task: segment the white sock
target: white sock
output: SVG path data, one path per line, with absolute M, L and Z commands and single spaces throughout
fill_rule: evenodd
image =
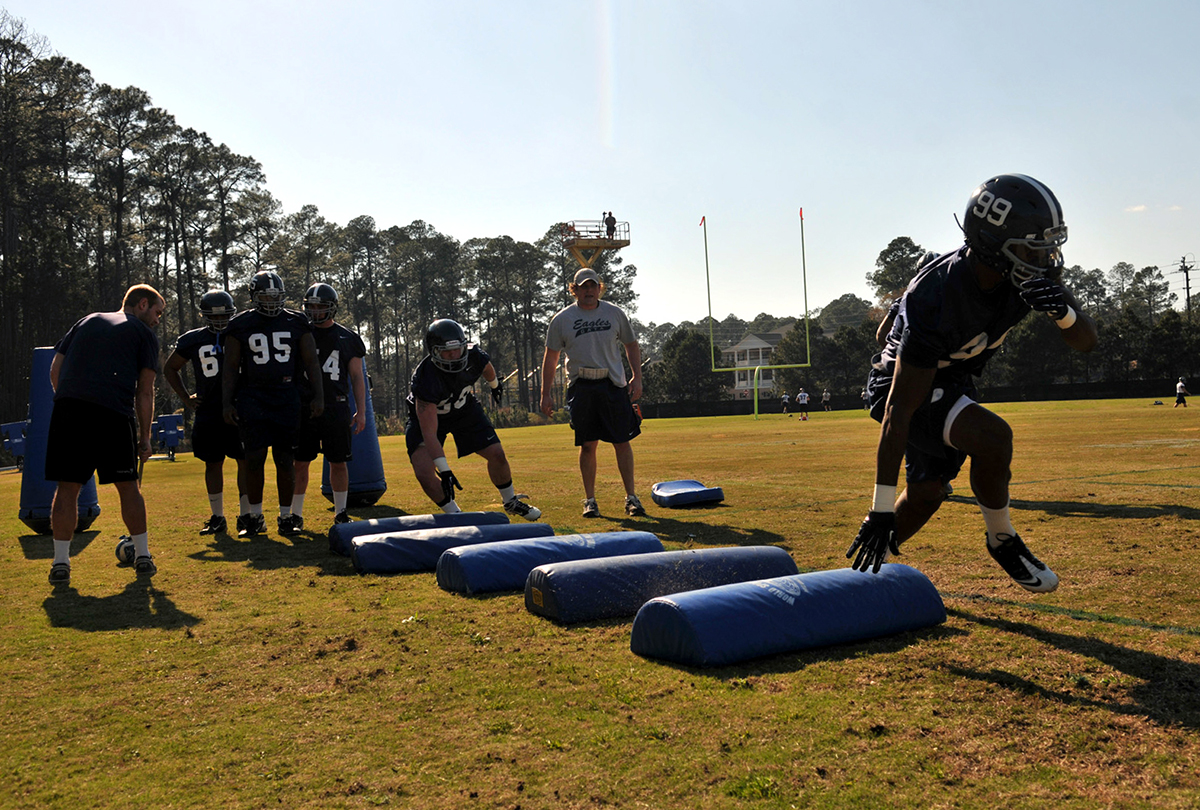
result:
M 280 517 L 289 517 L 291 514 L 291 508 L 290 504 L 288 505 L 280 504 L 279 509 Z
M 240 515 L 250 514 L 251 510 L 248 498 L 245 494 L 239 496 Z
M 503 487 L 498 487 L 501 497 L 502 503 L 507 503 L 515 499 L 515 489 L 510 480 L 509 484 Z
M 263 506 L 261 502 L 256 504 L 248 504 L 248 513 L 251 515 L 259 515 L 263 514 Z
M 348 491 L 335 491 L 333 493 L 333 501 L 335 514 L 339 514 L 347 509 L 348 497 Z
M 299 516 L 302 515 L 303 508 L 305 497 L 305 493 L 300 493 L 298 494 L 294 494 L 291 506 L 291 513 Z
M 148 533 L 142 533 L 131 536 L 135 549 L 135 557 L 150 556 L 148 548 Z
M 64 563 L 70 564 L 70 552 L 71 540 L 54 540 L 54 555 L 53 564 Z
M 980 504 L 979 507 L 983 516 L 987 530 L 987 541 L 989 546 L 994 548 L 999 545 L 997 538 L 1001 534 L 1015 536 L 1016 532 L 1011 522 L 1008 504 L 998 509 L 990 509 Z
M 223 492 L 209 494 L 210 507 L 212 515 L 217 516 L 224 516 L 223 505 Z
M 450 500 L 445 504 L 441 506 L 443 513 L 450 514 L 458 513 L 462 511 L 454 500 Z

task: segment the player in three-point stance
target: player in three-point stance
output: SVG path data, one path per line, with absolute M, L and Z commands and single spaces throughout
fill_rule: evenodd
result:
M 278 273 L 263 270 L 253 277 L 250 287 L 254 308 L 231 319 L 226 338 L 226 362 L 222 387 L 223 416 L 226 422 L 238 426 L 246 458 L 244 478 L 250 513 L 239 520 L 238 536 L 253 536 L 266 532 L 263 504 L 265 464 L 268 449 L 272 450 L 280 508 L 278 521 L 281 530 L 290 516 L 294 489 L 293 451 L 299 426 L 301 403 L 297 383 L 302 371 L 307 375 L 312 393 L 310 416 L 318 418 L 324 409 L 324 397 L 312 328 L 304 314 L 284 308 L 284 284 Z
M 459 459 L 475 452 L 486 460 L 490 479 L 499 491 L 506 512 L 534 521 L 540 517 L 542 511 L 518 498 L 513 487 L 511 468 L 496 432 L 473 393 L 474 384 L 482 376 L 489 388 L 494 402 L 499 404 L 503 396 L 503 387 L 486 353 L 477 347 L 468 344 L 464 330 L 454 320 L 440 319 L 430 324 L 425 339 L 427 354 L 412 374 L 407 404 L 406 444 L 413 470 L 425 493 L 447 514 L 461 511 L 455 500 L 455 489 L 463 489 L 450 468 L 443 445 L 447 435 L 453 435 Z
M 224 336 L 236 308 L 232 296 L 225 290 L 211 290 L 202 296 L 199 307 L 205 326 L 187 332 L 180 336 L 164 367 L 164 377 L 188 410 L 193 410 L 192 444 L 194 456 L 205 462 L 205 483 L 210 505 L 211 515 L 199 533 L 203 535 L 227 532 L 223 498 L 223 468 L 226 457 L 234 459 L 237 465 L 238 490 L 241 502 L 239 514 L 248 514 L 248 504 L 244 492 L 244 454 L 236 426 L 227 424 L 223 419 L 221 393 L 223 365 L 225 361 Z M 189 394 L 179 373 L 190 360 L 193 373 L 194 391 Z
M 328 283 L 318 283 L 308 287 L 303 300 L 305 313 L 313 324 L 313 334 L 322 375 L 325 409 L 320 417 L 307 417 L 303 409 L 294 465 L 295 483 L 290 517 L 280 521 L 280 533 L 296 535 L 303 527 L 302 511 L 308 483 L 310 463 L 322 452 L 328 463 L 336 524 L 350 522 L 347 510 L 349 483 L 348 461 L 352 460 L 352 436 L 363 431 L 366 424 L 366 391 L 364 367 L 365 345 L 359 336 L 334 320 L 339 295 Z M 349 398 L 352 393 L 356 410 L 351 414 Z
M 906 289 L 882 354 L 874 356 L 868 384 L 872 416 L 881 422 L 873 504 L 847 554 L 855 569 L 875 571 L 938 510 L 945 497 L 945 487 L 958 473 L 967 456 L 971 457 L 970 483 L 985 521 L 987 551 L 1014 581 L 1033 593 L 1051 592 L 1058 586 L 1058 576 L 1029 551 L 1010 521 L 1009 495 L 1012 431 L 1005 421 L 977 403 L 974 380 L 1008 332 L 1032 311 L 1044 312 L 1055 322 L 1065 343 L 1079 351 L 1091 351 L 1098 341 L 1095 324 L 1060 281 L 1067 230 L 1059 201 L 1045 185 L 1025 175 L 994 176 L 974 190 L 964 216 L 965 245 L 924 265 Z M 906 489 L 896 498 L 900 459 L 906 460 Z

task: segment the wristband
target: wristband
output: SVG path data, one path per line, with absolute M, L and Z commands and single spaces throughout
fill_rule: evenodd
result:
M 444 456 L 435 458 L 433 462 L 439 473 L 450 472 L 450 467 L 446 458 Z
M 894 485 L 887 485 L 875 484 L 871 511 L 891 513 L 895 511 L 895 500 L 897 487 Z
M 498 378 L 494 378 L 490 380 L 485 380 L 490 389 L 495 389 L 500 385 Z
M 1055 320 L 1056 325 L 1063 330 L 1070 328 L 1077 321 L 1077 315 L 1073 308 L 1068 305 L 1066 314 L 1062 318 Z

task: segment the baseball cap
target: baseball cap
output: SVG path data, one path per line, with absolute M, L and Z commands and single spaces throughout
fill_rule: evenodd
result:
M 592 281 L 598 284 L 601 282 L 594 270 L 585 268 L 578 271 L 574 277 L 573 284 L 580 285 L 588 281 Z

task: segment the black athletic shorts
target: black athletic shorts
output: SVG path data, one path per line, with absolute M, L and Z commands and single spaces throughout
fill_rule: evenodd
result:
M 568 387 L 567 401 L 576 447 L 592 441 L 603 441 L 615 444 L 628 442 L 640 434 L 640 420 L 635 412 L 626 388 L 617 387 L 609 379 L 593 380 L 578 379 Z
M 292 452 L 295 445 L 300 419 L 300 399 L 298 390 L 292 385 L 269 388 L 246 388 L 237 393 L 235 403 L 238 420 L 239 435 L 245 452 L 249 453 L 271 447 L 278 451 Z
M 321 416 L 313 420 L 308 414 L 308 405 L 302 406 L 300 427 L 294 456 L 296 460 L 312 462 L 319 455 L 323 454 L 326 461 L 333 463 L 343 463 L 352 460 L 352 428 L 349 402 L 344 399 L 325 402 L 326 406 Z
M 100 484 L 137 480 L 138 465 L 136 420 L 109 408 L 79 399 L 65 397 L 54 402 L 49 424 L 44 471 L 45 481 L 85 484 L 95 472 Z
M 195 457 L 206 462 L 220 462 L 227 458 L 239 460 L 245 457 L 239 434 L 239 428 L 224 422 L 221 417 L 198 418 L 194 421 L 192 431 L 192 448 Z
M 959 473 L 967 457 L 965 453 L 946 443 L 947 421 L 953 413 L 956 417 L 964 405 L 960 401 L 965 397 L 968 402 L 974 402 L 977 394 L 972 384 L 950 380 L 936 380 L 924 402 L 914 413 L 910 424 L 905 456 L 906 482 L 913 483 L 929 480 L 939 480 L 945 483 L 952 481 Z M 890 386 L 890 378 L 878 376 L 873 371 L 868 383 L 871 397 L 871 417 L 881 422 Z
M 500 441 L 493 426 L 477 400 L 462 408 L 454 418 L 439 418 L 437 439 L 444 445 L 447 435 L 453 435 L 458 459 L 472 454 Z M 419 421 L 414 417 L 410 417 L 406 426 L 406 447 L 410 456 L 425 442 Z

